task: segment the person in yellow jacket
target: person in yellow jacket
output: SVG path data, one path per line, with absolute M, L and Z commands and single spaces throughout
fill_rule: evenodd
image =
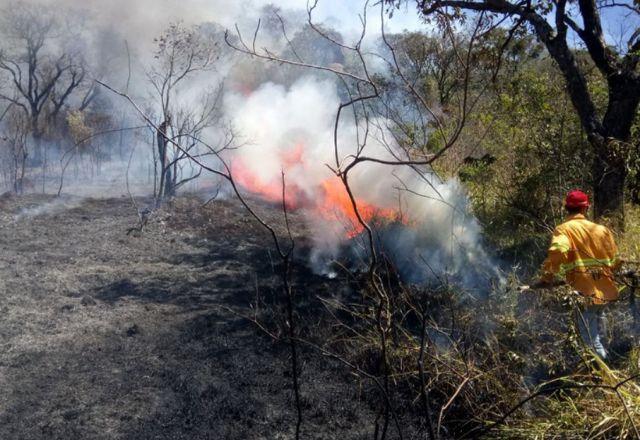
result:
M 612 233 L 607 227 L 589 221 L 585 216 L 589 206 L 588 196 L 580 190 L 573 190 L 568 193 L 565 200 L 565 208 L 568 214 L 566 221 L 555 228 L 546 260 L 543 265 L 543 276 L 536 286 L 541 287 L 552 284 L 556 276 L 562 277 L 578 293 L 584 297 L 584 306 L 576 312 L 577 327 L 583 341 L 603 359 L 608 356 L 602 342 L 604 327 L 604 310 L 607 304 L 618 299 L 619 292 L 614 279 L 614 273 L 619 267 L 621 263 L 617 255 L 617 247 Z

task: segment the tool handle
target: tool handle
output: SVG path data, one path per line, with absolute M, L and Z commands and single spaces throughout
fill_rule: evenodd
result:
M 517 291 L 523 292 L 529 290 L 538 290 L 551 288 L 566 285 L 566 281 L 560 280 L 558 281 L 554 281 L 550 283 L 543 283 L 537 282 L 531 285 L 521 285 L 517 287 Z

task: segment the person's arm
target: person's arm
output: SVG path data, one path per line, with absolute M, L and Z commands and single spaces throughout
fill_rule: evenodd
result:
M 554 231 L 550 245 L 548 249 L 547 257 L 544 262 L 542 268 L 542 275 L 538 283 L 540 288 L 545 285 L 552 285 L 560 271 L 561 265 L 567 261 L 567 255 L 570 249 L 570 242 L 568 237 L 556 228 Z

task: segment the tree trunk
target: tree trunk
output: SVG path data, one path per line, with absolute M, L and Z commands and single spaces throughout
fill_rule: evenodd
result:
M 164 178 L 165 185 L 163 195 L 164 198 L 170 198 L 174 196 L 174 178 L 172 175 L 171 166 L 167 166 L 165 170 L 165 180 Z
M 595 152 L 593 168 L 594 214 L 597 219 L 605 217 L 609 219 L 614 227 L 620 231 L 624 229 L 624 197 L 627 172 L 627 162 L 630 145 L 631 129 L 640 100 L 640 86 L 636 78 L 632 75 L 619 73 L 608 77 L 609 101 L 606 112 L 603 118 L 601 136 L 591 136 L 590 140 Z
M 596 219 L 607 218 L 615 229 L 622 231 L 624 228 L 624 193 L 627 170 L 624 158 L 617 157 L 614 151 L 618 142 L 612 141 L 603 146 L 595 146 L 596 154 L 593 165 L 593 182 L 594 214 Z
M 35 130 L 32 133 L 33 145 L 34 151 L 31 162 L 31 166 L 39 166 L 43 164 L 44 160 L 43 148 L 42 141 L 42 134 Z
M 634 179 L 633 180 L 630 184 L 630 198 L 632 203 L 636 205 L 640 205 L 640 177 L 636 174 Z
M 160 178 L 156 203 L 159 205 L 165 195 L 164 193 L 165 189 L 167 175 L 166 174 L 167 146 L 168 142 L 167 141 L 166 132 L 168 125 L 166 117 L 165 120 L 158 128 L 156 136 L 159 158 Z

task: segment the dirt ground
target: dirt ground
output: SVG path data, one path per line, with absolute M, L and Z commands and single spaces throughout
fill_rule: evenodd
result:
M 217 200 L 204 210 L 196 199 L 184 198 L 154 214 L 143 234 L 126 234 L 138 220 L 129 198 L 94 199 L 32 195 L 0 198 L 0 428 L 1 439 L 292 439 L 293 422 L 287 345 L 273 342 L 239 314 L 251 313 L 250 304 L 275 301 L 278 279 L 274 270 L 273 245 L 259 227 L 234 203 Z M 305 351 L 302 370 L 305 438 L 370 438 L 373 415 L 363 396 L 343 368 Z M 294 278 L 299 294 L 307 300 L 339 291 L 338 281 L 319 278 L 299 267 Z

